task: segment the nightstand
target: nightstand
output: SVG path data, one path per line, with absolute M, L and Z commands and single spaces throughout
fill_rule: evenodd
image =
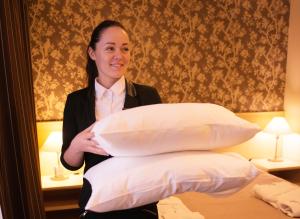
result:
M 78 218 L 78 215 L 80 215 L 80 212 L 78 204 L 83 178 L 82 174 L 70 174 L 68 178 L 64 180 L 52 180 L 50 176 L 42 176 L 42 184 L 44 203 L 45 210 L 47 219 L 72 219 Z
M 258 168 L 271 174 L 287 180 L 294 183 L 299 184 L 300 184 L 300 163 L 299 161 L 295 161 L 289 160 L 286 159 L 280 162 L 273 162 L 269 161 L 266 159 L 252 159 L 251 162 Z
M 51 176 L 42 176 L 42 189 L 45 190 L 51 190 L 64 188 L 69 187 L 75 187 L 80 188 L 82 184 L 83 180 L 83 175 L 81 174 L 69 174 L 67 178 L 63 180 L 53 180 Z
M 284 160 L 280 162 L 271 162 L 266 159 L 252 159 L 251 162 L 255 164 L 258 168 L 267 172 L 281 171 L 296 170 L 300 170 L 300 162 L 288 160 Z

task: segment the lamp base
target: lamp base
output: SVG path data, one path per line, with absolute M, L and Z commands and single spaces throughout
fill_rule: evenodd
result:
M 64 180 L 70 177 L 64 175 L 64 171 L 62 167 L 60 166 L 56 166 L 58 167 L 54 167 L 54 172 L 55 172 L 54 176 L 51 177 L 51 179 L 57 181 Z
M 58 181 L 65 180 L 69 178 L 70 177 L 66 176 L 62 175 L 64 176 L 53 176 L 52 175 L 51 180 Z
M 276 158 L 269 158 L 268 161 L 271 162 L 282 162 L 283 160 L 284 159 Z

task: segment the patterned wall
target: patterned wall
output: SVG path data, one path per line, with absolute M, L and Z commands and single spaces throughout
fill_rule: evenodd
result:
M 108 0 L 104 1 L 96 0 L 36 0 L 31 3 L 30 10 L 30 26 L 34 85 L 37 120 L 54 120 L 62 118 L 66 95 L 74 90 L 84 87 L 86 82 L 85 66 L 86 54 L 86 46 L 93 28 L 101 21 L 108 18 L 120 20 L 128 30 L 133 45 L 131 65 L 128 72 L 127 77 L 137 82 L 153 85 L 159 90 L 164 102 L 210 102 L 222 105 L 236 112 L 255 111 L 274 111 L 283 110 L 289 12 L 289 0 L 130 0 Z

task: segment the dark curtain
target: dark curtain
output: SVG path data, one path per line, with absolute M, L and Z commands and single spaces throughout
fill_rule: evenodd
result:
M 0 203 L 4 219 L 36 219 L 45 218 L 42 197 L 39 166 L 38 150 L 36 128 L 33 87 L 31 65 L 28 27 L 27 4 L 26 0 L 0 0 L 0 47 L 1 51 L 0 66 Z

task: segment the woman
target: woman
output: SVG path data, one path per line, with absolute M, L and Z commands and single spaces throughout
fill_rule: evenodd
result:
M 161 103 L 160 97 L 157 91 L 151 87 L 134 83 L 125 79 L 124 75 L 127 69 L 130 59 L 130 44 L 128 35 L 124 27 L 119 22 L 111 20 L 105 20 L 96 27 L 92 33 L 90 42 L 87 49 L 87 64 L 86 69 L 88 76 L 88 84 L 87 88 L 76 91 L 68 95 L 64 111 L 63 128 L 63 142 L 61 158 L 62 163 L 68 170 L 77 170 L 85 163 L 84 173 L 93 166 L 111 157 L 107 152 L 102 149 L 95 141 L 91 140 L 93 136 L 91 129 L 95 121 L 99 120 L 112 113 L 125 109 L 145 105 Z M 91 194 L 91 188 L 88 182 L 84 181 L 79 204 L 83 212 L 82 218 L 93 218 L 132 219 L 136 218 L 141 219 L 158 219 L 156 203 L 151 204 L 137 208 L 119 211 L 102 213 L 88 212 L 83 210 Z

